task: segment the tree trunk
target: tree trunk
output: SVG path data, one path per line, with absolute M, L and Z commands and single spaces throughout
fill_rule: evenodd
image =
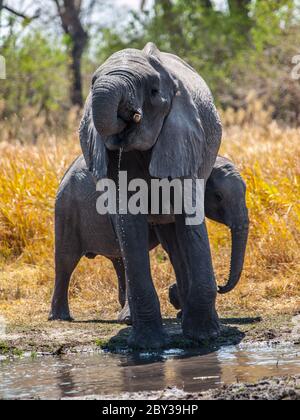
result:
M 209 10 L 213 10 L 213 5 L 211 1 L 212 0 L 201 0 L 200 2 L 202 6 Z
M 246 16 L 248 16 L 249 9 L 250 3 L 251 5 L 251 0 L 228 0 L 230 11 L 242 14 Z
M 0 0 L 0 29 L 2 25 L 1 18 L 1 14 L 3 7 L 3 0 Z
M 83 105 L 82 80 L 81 68 L 82 58 L 87 41 L 87 36 L 82 37 L 81 35 L 72 38 L 71 57 L 71 62 L 70 67 L 72 78 L 70 90 L 70 97 L 72 105 L 82 107 Z
M 251 0 L 228 0 L 229 9 L 232 16 L 235 16 L 239 18 L 239 24 L 243 33 L 247 34 L 251 28 L 252 23 L 249 14 L 249 7 L 251 3 Z
M 71 75 L 70 98 L 72 105 L 82 107 L 83 105 L 82 82 L 81 66 L 83 53 L 88 42 L 88 34 L 84 29 L 80 17 L 82 2 L 74 0 L 54 0 L 56 4 L 64 32 L 70 37 L 71 42 L 71 46 L 69 50 L 70 54 L 70 71 Z

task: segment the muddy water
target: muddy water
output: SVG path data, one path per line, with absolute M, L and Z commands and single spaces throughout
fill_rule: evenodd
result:
M 225 347 L 215 352 L 203 351 L 199 353 L 187 353 L 180 350 L 172 350 L 157 354 L 148 353 L 115 355 L 107 353 L 84 354 L 55 357 L 40 357 L 33 359 L 27 357 L 10 362 L 4 361 L 0 362 L 0 398 L 45 398 L 56 399 L 66 397 L 81 397 L 90 395 L 113 394 L 124 392 L 149 391 L 156 391 L 171 386 L 190 392 L 198 392 L 220 387 L 224 383 L 229 384 L 237 381 L 246 382 L 255 382 L 265 377 L 280 376 L 295 374 L 300 374 L 300 347 L 253 345 L 251 347 L 239 346 Z

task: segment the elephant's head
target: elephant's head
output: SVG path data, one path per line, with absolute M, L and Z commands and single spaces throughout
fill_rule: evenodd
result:
M 219 293 L 224 294 L 229 292 L 235 288 L 239 281 L 242 273 L 249 231 L 249 222 L 248 211 L 246 205 L 246 186 L 244 181 L 232 162 L 222 157 L 218 157 L 210 177 L 207 183 L 205 199 L 205 212 L 207 217 L 213 220 L 228 226 L 231 230 L 232 243 L 231 266 L 229 280 L 225 286 L 219 288 Z
M 202 163 L 203 151 L 205 145 L 204 134 L 197 110 L 191 95 L 181 82 L 177 80 L 172 73 L 163 63 L 159 50 L 152 44 L 148 44 L 143 51 L 130 49 L 119 52 L 110 57 L 96 72 L 93 78 L 91 92 L 87 101 L 85 111 L 80 130 L 81 143 L 84 155 L 90 170 L 96 179 L 104 178 L 107 173 L 108 158 L 107 150 L 116 151 L 121 149 L 125 152 L 135 150 L 143 152 L 153 149 L 151 161 L 149 169 L 152 176 L 161 178 L 170 177 L 174 178 L 195 175 Z

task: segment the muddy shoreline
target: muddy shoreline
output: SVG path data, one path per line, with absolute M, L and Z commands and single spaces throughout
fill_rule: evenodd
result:
M 267 378 L 257 383 L 253 384 L 238 383 L 228 386 L 224 385 L 221 389 L 198 393 L 186 393 L 175 388 L 169 388 L 159 392 L 124 393 L 120 395 L 95 395 L 83 398 L 80 400 L 98 400 L 102 401 L 127 400 L 144 400 L 155 401 L 182 400 L 186 401 L 201 400 L 296 400 L 300 400 L 300 375 L 281 378 Z M 76 400 L 76 398 L 66 398 L 66 400 Z
M 8 325 L 4 336 L 0 337 L 0 355 L 9 357 L 18 354 L 31 352 L 43 355 L 56 355 L 72 353 L 91 352 L 103 349 L 114 352 L 128 350 L 126 342 L 127 338 L 130 333 L 130 328 L 112 321 L 102 320 L 78 320 L 72 323 L 58 322 L 33 323 L 27 326 Z M 274 344 L 282 342 L 288 342 L 295 344 L 300 344 L 300 314 L 287 314 L 267 318 L 255 317 L 243 318 L 235 317 L 221 318 L 222 330 L 221 338 L 212 343 L 203 343 L 207 346 L 213 346 L 236 345 L 240 343 L 263 342 Z M 164 325 L 169 337 L 168 347 L 184 348 L 193 348 L 195 344 L 183 339 L 180 324 L 176 319 L 164 319 Z

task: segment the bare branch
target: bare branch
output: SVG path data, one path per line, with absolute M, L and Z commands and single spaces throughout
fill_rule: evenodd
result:
M 16 10 L 8 6 L 2 4 L 2 9 L 7 11 L 12 14 L 23 19 L 29 20 L 33 20 L 36 19 L 40 17 L 40 10 L 37 11 L 35 15 L 31 16 L 28 16 L 23 13 Z
M 59 14 L 61 14 L 61 8 L 60 4 L 58 0 L 54 0 L 54 4 L 55 3 Z
M 98 0 L 91 0 L 89 4 L 86 9 L 87 9 L 87 12 L 90 13 L 92 12 Z
M 141 11 L 145 11 L 144 10 L 147 0 L 141 0 L 140 3 L 140 7 Z

